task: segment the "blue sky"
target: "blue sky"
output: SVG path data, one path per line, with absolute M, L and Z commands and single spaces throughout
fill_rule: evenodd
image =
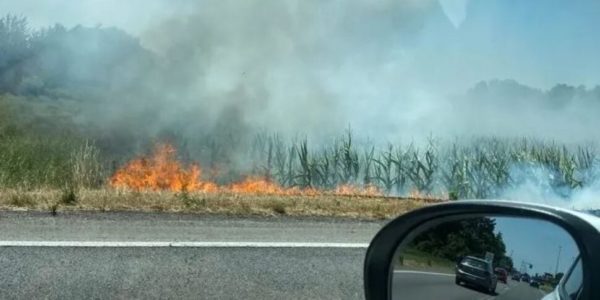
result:
M 445 74 L 439 80 L 449 83 L 461 80 L 473 81 L 492 78 L 510 78 L 540 88 L 546 88 L 559 82 L 577 85 L 581 84 L 593 86 L 598 84 L 600 75 L 597 71 L 600 66 L 600 60 L 595 53 L 600 53 L 600 36 L 596 32 L 600 25 L 600 2 L 587 0 L 579 1 L 535 0 L 528 1 L 510 0 L 493 1 L 487 0 L 462 1 L 466 4 L 464 20 L 458 27 L 452 28 L 442 25 L 428 27 L 420 34 L 432 42 L 416 46 L 425 50 L 432 60 L 430 64 L 441 66 L 436 70 Z M 450 78 L 452 71 L 456 75 L 456 70 L 460 70 L 460 75 L 455 81 Z M 426 56 L 420 59 L 425 62 Z
M 506 245 L 508 256 L 512 252 L 514 265 L 519 268 L 523 260 L 531 263 L 533 267 L 528 273 L 533 274 L 538 273 L 542 274 L 545 272 L 554 273 L 558 256 L 559 246 L 562 246 L 559 262 L 559 272 L 564 272 L 570 265 L 579 252 L 575 243 L 569 234 L 563 229 L 556 225 L 546 221 L 532 219 L 507 217 L 496 217 L 496 232 L 501 232 Z

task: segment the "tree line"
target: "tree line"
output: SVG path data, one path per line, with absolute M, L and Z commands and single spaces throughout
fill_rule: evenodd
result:
M 513 269 L 513 261 L 506 253 L 506 246 L 501 232 L 495 233 L 495 220 L 487 217 L 477 217 L 445 222 L 423 232 L 413 239 L 407 248 L 413 248 L 436 257 L 440 257 L 449 260 L 458 262 L 463 256 L 472 256 L 484 258 L 487 252 L 494 253 L 493 265 L 503 267 L 509 270 Z

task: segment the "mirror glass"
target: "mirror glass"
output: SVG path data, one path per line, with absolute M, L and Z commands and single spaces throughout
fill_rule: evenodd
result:
M 438 220 L 422 226 L 411 233 L 402 243 L 394 256 L 391 286 L 393 299 L 562 299 L 577 295 L 581 289 L 582 273 L 578 247 L 570 235 L 562 228 L 548 221 L 534 219 L 496 216 L 477 216 Z M 561 294 L 559 298 L 553 296 Z

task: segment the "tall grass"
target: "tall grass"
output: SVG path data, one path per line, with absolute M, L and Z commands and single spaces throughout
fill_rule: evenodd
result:
M 489 198 L 501 196 L 507 189 L 527 183 L 534 184 L 565 197 L 574 191 L 594 183 L 598 178 L 598 156 L 594 147 L 584 145 L 567 147 L 558 143 L 526 139 L 479 138 L 466 142 L 454 142 L 450 143 L 432 140 L 424 146 L 390 144 L 382 148 L 377 148 L 373 145 L 362 145 L 358 147 L 354 144 L 352 134 L 348 132 L 329 146 L 311 148 L 309 142 L 305 139 L 287 144 L 278 136 L 264 138 L 263 150 L 275 163 L 269 160 L 260 163 L 261 156 L 246 158 L 261 166 L 262 173 L 273 174 L 272 179 L 285 186 L 329 188 L 342 184 L 374 185 L 387 194 L 404 195 L 410 192 L 416 192 L 427 195 L 441 195 L 452 199 L 467 198 Z
M 104 178 L 98 151 L 91 143 L 68 137 L 59 138 L 28 135 L 5 135 L 0 137 L 0 187 L 25 189 L 42 188 L 56 188 L 67 189 L 90 188 L 101 186 Z
M 404 195 L 414 192 L 426 195 L 447 197 L 452 199 L 471 198 L 491 198 L 501 196 L 504 190 L 526 183 L 531 183 L 559 195 L 566 196 L 597 181 L 599 160 L 596 149 L 590 145 L 568 146 L 557 143 L 525 139 L 478 138 L 465 142 L 445 142 L 431 139 L 426 145 L 413 145 L 389 144 L 382 147 L 372 144 L 357 144 L 350 131 L 324 145 L 312 145 L 307 138 L 287 140 L 278 135 L 262 134 L 258 135 L 244 146 L 247 152 L 239 151 L 224 155 L 223 146 L 214 147 L 215 154 L 202 152 L 210 161 L 198 159 L 202 166 L 228 166 L 227 172 L 220 172 L 219 183 L 238 180 L 244 176 L 257 176 L 265 178 L 286 187 L 333 189 L 340 185 L 375 186 L 385 193 L 391 195 Z M 47 136 L 18 133 L 5 130 L 0 133 L 0 188 L 15 188 L 24 189 L 47 188 L 62 189 L 69 198 L 80 189 L 98 188 L 104 185 L 115 165 L 114 160 L 108 160 L 104 157 L 113 157 L 112 153 L 103 153 L 90 141 L 72 136 Z M 180 149 L 184 160 L 197 160 L 194 151 L 187 149 Z

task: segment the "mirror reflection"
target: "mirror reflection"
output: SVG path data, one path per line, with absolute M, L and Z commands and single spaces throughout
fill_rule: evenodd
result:
M 581 288 L 582 272 L 578 247 L 570 235 L 562 228 L 552 223 L 542 220 L 523 218 L 486 216 L 454 219 L 424 225 L 412 233 L 402 244 L 397 251 L 393 263 L 394 272 L 391 283 L 392 299 L 576 299 Z

